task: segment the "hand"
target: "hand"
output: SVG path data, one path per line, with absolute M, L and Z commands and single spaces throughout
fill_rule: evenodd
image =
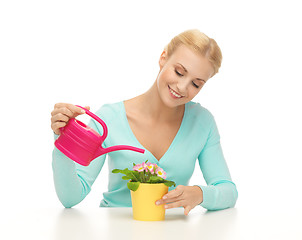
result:
M 188 186 L 178 185 L 175 189 L 170 191 L 165 195 L 164 194 L 163 198 L 157 201 L 156 202 L 157 205 L 166 204 L 165 207 L 167 209 L 171 208 L 184 207 L 184 214 L 188 216 L 189 213 L 194 207 L 203 202 L 203 193 L 200 187 L 196 186 Z
M 83 109 L 71 104 L 65 103 L 57 103 L 56 105 L 55 103 L 54 109 L 51 113 L 51 127 L 55 134 L 60 134 L 60 128 L 65 126 L 68 122 L 70 118 L 74 118 L 79 115 L 85 113 L 85 111 Z M 90 110 L 90 106 L 86 106 L 84 107 L 88 110 Z

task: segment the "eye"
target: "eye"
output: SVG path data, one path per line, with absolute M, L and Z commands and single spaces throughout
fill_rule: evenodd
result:
M 184 76 L 180 73 L 179 73 L 175 68 L 175 73 L 179 76 Z
M 192 81 L 192 85 L 197 88 L 199 88 L 199 86 Z

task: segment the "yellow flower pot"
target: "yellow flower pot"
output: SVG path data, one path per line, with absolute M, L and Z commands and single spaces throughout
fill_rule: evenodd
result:
M 153 184 L 145 183 L 140 183 L 139 188 L 135 191 L 130 190 L 131 192 L 131 196 L 133 213 L 133 217 L 135 220 L 146 221 L 160 221 L 165 219 L 165 209 L 163 205 L 156 206 L 155 202 L 163 197 L 168 191 L 168 187 L 163 183 L 157 183 Z

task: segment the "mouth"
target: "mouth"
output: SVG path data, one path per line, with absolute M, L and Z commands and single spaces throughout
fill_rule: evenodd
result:
M 173 97 L 178 99 L 184 97 L 178 93 L 172 89 L 171 89 L 169 85 L 168 86 L 169 90 L 172 96 Z

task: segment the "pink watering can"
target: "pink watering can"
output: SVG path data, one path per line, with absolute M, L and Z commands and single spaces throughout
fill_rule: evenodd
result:
M 102 144 L 106 138 L 108 133 L 107 127 L 104 121 L 97 116 L 86 109 L 80 106 L 76 105 L 78 107 L 84 109 L 86 113 L 101 124 L 103 128 L 103 136 L 99 135 L 96 131 L 80 121 L 79 121 L 74 118 L 70 119 L 65 127 L 60 128 L 61 133 L 59 137 L 55 142 L 55 146 L 63 153 L 68 157 L 74 161 L 84 166 L 88 166 L 92 160 L 106 153 L 119 150 L 128 150 L 135 151 L 143 154 L 146 150 L 134 147 L 125 145 L 119 145 L 106 148 L 102 148 Z

